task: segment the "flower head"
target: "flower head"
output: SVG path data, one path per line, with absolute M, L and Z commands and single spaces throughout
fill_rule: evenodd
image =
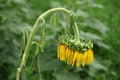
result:
M 68 64 L 72 65 L 73 66 L 74 65 L 78 67 L 81 65 L 84 67 L 84 65 L 88 63 L 89 65 L 93 60 L 93 53 L 92 49 L 93 45 L 92 41 L 86 40 L 80 40 L 80 43 L 78 44 L 76 44 L 70 41 L 70 39 L 73 39 L 69 37 L 68 39 L 68 36 L 63 36 L 65 37 L 62 36 L 59 41 L 61 42 L 58 44 L 58 53 L 57 51 L 58 55 L 57 56 L 59 60 L 66 62 Z

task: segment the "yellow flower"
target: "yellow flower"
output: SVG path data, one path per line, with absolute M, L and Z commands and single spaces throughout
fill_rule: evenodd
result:
M 88 51 L 83 52 L 77 51 L 63 44 L 59 44 L 58 47 L 58 54 L 57 52 L 58 56 L 57 54 L 58 59 L 60 59 L 62 61 L 66 62 L 68 64 L 73 65 L 71 66 L 76 65 L 78 68 L 81 64 L 84 68 L 84 65 L 88 63 L 89 65 L 93 60 L 93 51 L 90 49 L 86 50 Z

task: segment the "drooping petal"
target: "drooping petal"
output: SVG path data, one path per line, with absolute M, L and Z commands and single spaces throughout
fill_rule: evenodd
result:
M 86 65 L 87 57 L 87 52 L 85 52 L 81 55 L 83 55 L 82 61 L 82 65 L 84 68 L 85 63 Z
M 68 49 L 67 61 L 67 64 L 70 64 L 70 59 L 71 51 L 72 50 Z
M 83 57 L 82 53 L 79 53 L 79 54 L 76 61 L 76 66 L 79 67 L 82 61 L 82 57 Z
M 88 55 L 88 59 L 87 60 L 89 64 L 93 61 L 93 51 L 92 50 L 88 50 L 87 55 Z
M 72 66 L 73 66 L 79 54 L 79 52 L 77 51 L 75 51 L 73 59 Z
M 61 61 L 65 61 L 65 47 L 66 46 L 62 45 L 60 47 L 60 59 Z
M 65 62 L 67 62 L 68 57 L 69 53 L 69 48 L 67 47 L 65 52 L 66 54 L 66 58 Z
M 61 44 L 59 44 L 58 47 L 58 53 L 57 51 L 58 56 L 57 54 L 58 59 L 61 59 L 59 60 L 64 61 L 68 64 L 72 65 L 73 66 L 76 62 L 76 66 L 79 67 L 82 63 L 83 68 L 84 66 L 86 63 L 86 62 L 91 63 L 93 60 L 93 51 L 91 49 L 86 51 L 86 52 L 81 53 L 81 52 L 76 51 L 73 49 L 72 49 L 65 45 Z
M 74 52 L 75 51 L 71 50 L 70 55 L 70 61 L 69 61 L 72 66 L 73 61 L 74 53 Z

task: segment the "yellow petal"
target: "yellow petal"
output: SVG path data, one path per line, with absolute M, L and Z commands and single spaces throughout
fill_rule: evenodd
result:
M 67 47 L 65 52 L 66 54 L 66 63 L 68 58 L 69 52 L 69 48 Z
M 60 47 L 60 60 L 63 61 L 65 60 L 65 47 L 66 46 L 62 45 Z
M 71 65 L 73 62 L 74 52 L 75 51 L 71 50 L 70 55 L 70 61 L 69 61 Z
M 93 60 L 93 51 L 92 50 L 88 50 L 87 54 L 88 56 L 88 60 L 87 58 L 88 63 L 91 63 Z
M 67 64 L 70 64 L 70 51 L 71 53 L 70 49 L 68 49 L 67 58 Z
M 79 52 L 75 51 L 72 64 L 73 66 L 79 54 Z
M 83 68 L 86 63 L 87 59 L 88 55 L 87 57 L 87 52 L 85 52 L 81 55 L 83 55 L 82 62 L 82 64 Z
M 76 61 L 76 66 L 79 67 L 81 62 L 82 62 L 82 55 L 83 57 L 82 53 L 79 53 L 79 54 Z

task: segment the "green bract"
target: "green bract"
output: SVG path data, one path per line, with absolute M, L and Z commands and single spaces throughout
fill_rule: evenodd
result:
M 93 48 L 93 41 L 91 40 L 84 39 L 80 38 L 79 41 L 79 42 L 77 45 L 75 41 L 74 43 L 74 37 L 71 35 L 62 35 L 60 36 L 59 37 L 59 43 L 63 44 L 69 47 L 70 48 L 80 52 L 84 52 L 88 50 Z

